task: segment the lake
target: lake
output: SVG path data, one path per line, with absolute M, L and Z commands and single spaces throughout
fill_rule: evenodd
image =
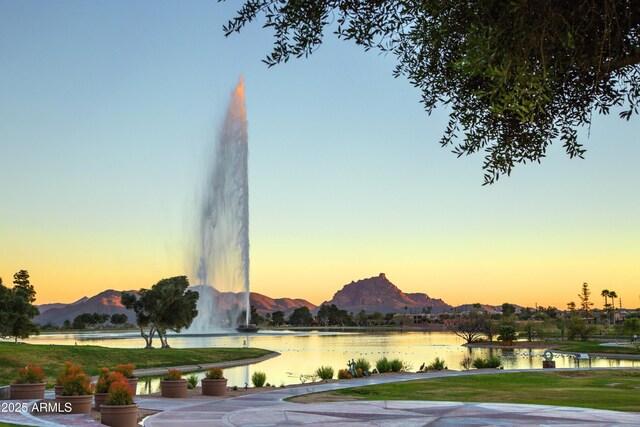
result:
M 402 359 L 416 371 L 424 363 L 430 364 L 437 356 L 445 361 L 449 369 L 459 370 L 462 359 L 467 355 L 485 358 L 492 354 L 502 357 L 504 369 L 522 369 L 541 368 L 544 349 L 516 349 L 510 350 L 488 349 L 468 349 L 462 346 L 464 340 L 449 332 L 387 332 L 291 331 L 277 331 L 265 330 L 255 334 L 227 334 L 207 336 L 191 336 L 173 335 L 169 337 L 169 344 L 175 348 L 208 347 L 239 347 L 248 346 L 280 352 L 280 356 L 249 366 L 226 368 L 224 372 L 230 386 L 244 387 L 246 383 L 251 387 L 250 376 L 255 371 L 266 372 L 268 383 L 276 386 L 302 383 L 305 375 L 311 375 L 320 366 L 332 366 L 337 375 L 338 369 L 346 369 L 348 360 L 362 357 L 370 361 L 373 369 L 377 360 L 382 357 Z M 144 342 L 140 335 L 132 332 L 122 333 L 45 334 L 27 339 L 32 344 L 60 344 L 95 345 L 126 348 L 142 347 Z M 634 361 L 594 358 L 590 362 L 578 361 L 572 356 L 558 356 L 554 359 L 558 368 L 579 367 L 640 367 L 640 361 Z M 159 391 L 159 378 L 139 382 L 139 393 Z M 201 372 L 197 374 L 201 379 L 205 374 Z

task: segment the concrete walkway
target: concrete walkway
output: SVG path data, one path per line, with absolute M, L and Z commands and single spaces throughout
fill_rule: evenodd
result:
M 426 401 L 367 401 L 302 404 L 283 402 L 286 398 L 312 393 L 377 384 L 452 376 L 541 371 L 542 370 L 514 370 L 450 371 L 382 376 L 297 387 L 283 388 L 226 399 L 170 399 L 152 396 L 137 396 L 135 400 L 141 408 L 162 411 L 143 420 L 145 427 L 191 426 L 195 427 L 238 426 L 323 425 L 332 426 L 511 426 L 515 425 L 610 426 L 640 426 L 640 412 L 635 413 L 552 406 L 514 404 L 442 402 Z M 76 426 L 96 427 L 102 425 L 91 419 L 89 415 L 71 415 L 53 414 L 42 417 L 19 411 L 1 410 L 0 421 L 24 425 L 49 427 Z M 598 368 L 604 370 L 629 368 Z M 13 402 L 4 400 L 0 404 Z
M 219 400 L 183 399 L 179 402 L 167 402 L 168 399 L 139 397 L 140 407 L 164 411 L 146 418 L 144 427 L 195 426 L 273 426 L 288 425 L 367 426 L 461 426 L 465 425 L 476 426 L 545 425 L 640 426 L 640 413 L 634 413 L 539 405 L 410 401 L 368 401 L 301 404 L 282 402 L 286 398 L 311 393 L 385 383 L 451 376 L 521 372 L 525 371 L 488 371 L 445 372 L 391 376 L 369 378 L 314 385 L 307 387 L 288 388 Z

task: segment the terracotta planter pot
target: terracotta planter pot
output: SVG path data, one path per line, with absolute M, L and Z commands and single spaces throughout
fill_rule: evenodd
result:
M 101 423 L 108 426 L 117 427 L 137 427 L 138 409 L 138 404 L 129 405 L 109 405 L 103 404 L 101 408 Z
M 187 388 L 188 382 L 184 379 L 180 380 L 161 380 L 161 393 L 162 397 L 173 398 L 187 398 Z
M 55 385 L 54 388 L 55 395 L 57 396 L 62 393 L 63 387 L 62 385 Z
M 201 380 L 202 386 L 202 394 L 209 396 L 224 396 L 226 393 L 227 383 L 227 379 L 224 378 L 220 379 L 208 379 L 204 378 Z
M 44 399 L 45 383 L 35 383 L 13 384 L 10 385 L 10 399 L 14 400 L 23 399 Z
M 68 414 L 90 414 L 91 412 L 93 400 L 93 395 L 67 396 L 57 395 L 56 398 L 57 401 L 61 402 L 62 412 Z M 70 411 L 66 410 L 68 406 L 66 403 L 70 403 Z
M 105 403 L 108 397 L 108 393 L 95 393 L 94 396 L 94 407 L 97 411 L 101 411 L 100 410 L 101 405 Z
M 136 377 L 132 377 L 134 378 L 127 378 L 127 382 L 128 381 L 133 393 L 133 395 L 136 395 L 137 386 L 138 382 L 138 378 Z

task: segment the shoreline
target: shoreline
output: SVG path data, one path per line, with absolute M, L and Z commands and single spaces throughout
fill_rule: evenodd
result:
M 547 349 L 555 354 L 567 356 L 574 356 L 577 354 L 583 353 L 587 354 L 592 358 L 600 358 L 618 360 L 640 360 L 640 354 L 636 353 L 611 353 L 584 351 L 572 351 L 560 350 L 553 347 L 558 343 L 543 342 L 517 342 L 510 346 L 506 346 L 496 342 L 479 342 L 464 344 L 461 346 L 468 348 L 487 348 L 504 350 L 525 349 Z
M 206 363 L 194 365 L 175 366 L 167 367 L 149 368 L 135 369 L 134 374 L 137 378 L 160 376 L 164 375 L 169 369 L 177 369 L 184 373 L 207 370 L 214 367 L 223 368 L 227 368 L 231 367 L 249 365 L 267 360 L 282 355 L 279 352 L 271 351 L 271 353 L 257 358 L 241 359 L 230 361 Z M 92 379 L 97 379 L 99 376 L 93 376 Z

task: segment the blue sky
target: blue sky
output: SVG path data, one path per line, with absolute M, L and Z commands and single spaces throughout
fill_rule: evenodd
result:
M 227 39 L 221 29 L 240 2 L 9 1 L 0 0 L 0 276 L 8 283 L 16 270 L 29 269 L 41 302 L 68 301 L 108 288 L 125 289 L 149 286 L 162 277 L 189 273 L 185 257 L 198 187 L 203 180 L 204 167 L 231 92 L 241 73 L 245 77 L 249 134 L 251 271 L 252 289 L 273 297 L 302 297 L 319 304 L 348 282 L 383 272 L 406 292 L 424 292 L 452 303 L 472 302 L 559 305 L 576 299 L 583 281 L 590 282 L 595 295 L 603 288 L 615 289 L 631 305 L 640 305 L 640 201 L 639 192 L 640 123 L 636 115 L 628 122 L 612 117 L 595 117 L 591 129 L 580 132 L 588 152 L 586 160 L 569 160 L 558 143 L 541 165 L 523 165 L 493 186 L 482 186 L 482 155 L 459 159 L 438 144 L 447 119 L 444 108 L 427 117 L 419 103 L 420 93 L 402 78 L 392 78 L 394 60 L 329 37 L 313 56 L 268 69 L 261 61 L 271 48 L 271 33 L 256 24 Z

